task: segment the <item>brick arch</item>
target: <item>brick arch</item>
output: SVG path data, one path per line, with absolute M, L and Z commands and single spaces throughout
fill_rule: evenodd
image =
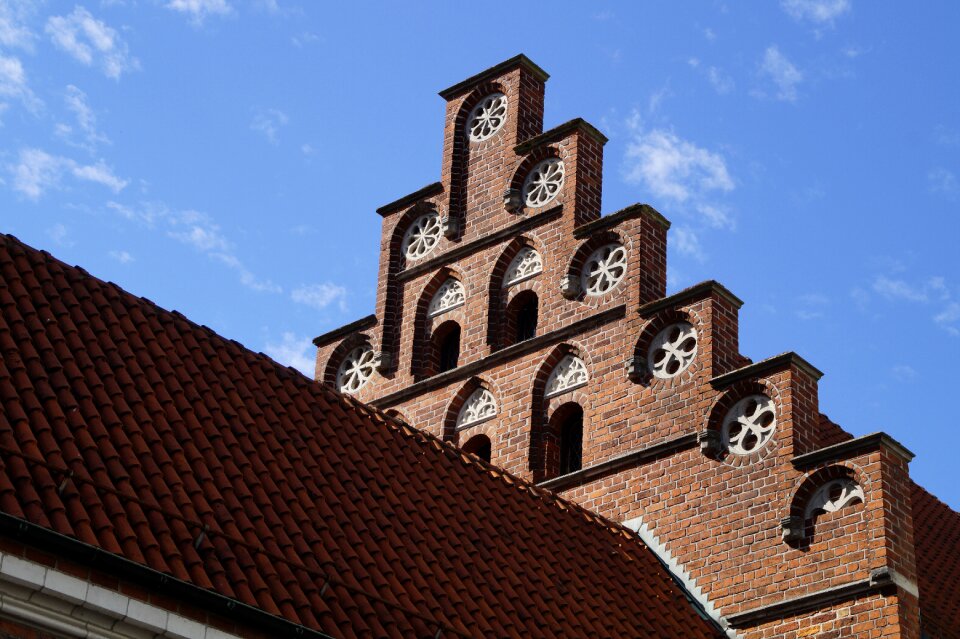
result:
M 546 257 L 541 247 L 541 242 L 528 236 L 519 236 L 510 241 L 500 254 L 491 270 L 488 283 L 487 343 L 492 350 L 497 350 L 504 346 L 503 331 L 504 315 L 511 291 L 503 289 L 503 279 L 511 262 L 524 247 L 531 247 L 539 253 L 544 263 L 544 274 L 547 270 L 546 265 Z M 526 284 L 540 281 L 542 274 L 514 286 L 510 289 L 525 290 L 518 288 Z M 537 288 L 540 284 L 530 284 L 531 290 L 536 290 L 539 299 L 543 297 Z
M 588 418 L 588 396 L 582 388 L 551 398 L 545 398 L 546 384 L 551 373 L 560 361 L 567 355 L 573 355 L 583 360 L 592 377 L 593 366 L 590 357 L 580 346 L 573 343 L 564 343 L 556 346 L 542 360 L 534 376 L 531 397 L 531 417 L 530 440 L 528 447 L 528 467 L 532 474 L 534 482 L 543 480 L 548 472 L 547 459 L 550 422 L 559 407 L 572 400 L 583 408 L 585 424 Z
M 497 403 L 498 417 L 483 423 L 489 425 L 497 421 L 502 407 L 502 397 L 497 386 L 493 385 L 490 381 L 477 377 L 473 377 L 465 382 L 456 393 L 447 408 L 443 423 L 443 433 L 442 437 L 444 441 L 452 442 L 457 440 L 457 434 L 456 423 L 461 409 L 469 396 L 479 388 L 485 388 L 492 393 Z
M 405 211 L 399 218 L 391 232 L 387 254 L 388 258 L 388 272 L 386 281 L 385 308 L 403 308 L 404 286 L 397 281 L 397 275 L 405 268 L 406 262 L 401 250 L 402 239 L 407 229 L 416 217 L 429 212 L 443 213 L 433 203 L 423 202 L 418 202 Z M 383 319 L 381 343 L 383 350 L 396 355 L 400 352 L 401 332 L 401 319 L 399 314 L 387 313 Z
M 480 432 L 470 436 L 470 438 L 460 446 L 464 453 L 471 454 L 487 462 L 491 462 L 493 457 L 493 448 L 491 439 L 485 432 Z M 480 455 L 486 448 L 487 456 Z
M 462 101 L 459 109 L 454 119 L 454 130 L 450 190 L 448 204 L 448 215 L 458 218 L 461 222 L 460 227 L 462 235 L 466 222 L 466 202 L 471 150 L 472 145 L 468 140 L 466 134 L 466 120 L 471 110 L 485 97 L 491 93 L 499 92 L 509 96 L 508 88 L 497 82 L 487 82 L 478 86 Z M 514 104 L 508 104 L 508 118 L 517 117 L 518 105 Z M 477 144 L 481 147 L 490 141 L 486 141 Z M 490 140 L 497 140 L 496 136 Z
M 800 524 L 803 531 L 803 538 L 793 543 L 800 549 L 807 550 L 816 539 L 817 525 L 822 518 L 827 517 L 832 520 L 842 518 L 847 519 L 848 514 L 851 521 L 831 522 L 835 525 L 851 524 L 860 521 L 867 522 L 870 518 L 870 512 L 865 503 L 870 487 L 869 478 L 855 465 L 830 464 L 807 473 L 797 484 L 789 500 L 785 514 Z M 809 518 L 805 517 L 807 508 L 816 491 L 829 482 L 838 479 L 849 479 L 857 483 L 864 492 L 864 500 L 855 506 L 851 505 L 835 513 Z
M 573 299 L 587 303 L 600 304 L 624 291 L 626 287 L 631 285 L 629 273 L 629 264 L 641 258 L 639 251 L 635 250 L 631 238 L 615 231 L 611 230 L 595 234 L 580 244 L 570 258 L 564 271 L 564 277 L 574 277 L 579 292 Z M 604 295 L 595 297 L 588 297 L 580 285 L 583 266 L 588 258 L 594 251 L 603 246 L 615 242 L 622 244 L 627 251 L 628 271 L 619 285 L 612 291 Z
M 664 309 L 651 318 L 642 329 L 634 345 L 633 357 L 643 372 L 635 382 L 645 386 L 660 385 L 671 386 L 686 380 L 698 370 L 701 365 L 700 359 L 703 352 L 701 339 L 704 334 L 704 323 L 699 315 L 691 312 L 677 309 Z M 648 368 L 648 354 L 654 338 L 665 328 L 679 322 L 687 322 L 694 326 L 697 331 L 698 349 L 696 359 L 687 370 L 677 377 L 667 380 L 656 378 Z
M 553 144 L 534 149 L 529 155 L 522 158 L 518 163 L 509 182 L 509 188 L 518 190 L 523 198 L 522 188 L 530 172 L 539 162 L 551 158 L 561 159 L 564 163 L 564 187 L 555 199 L 545 206 L 550 208 L 563 203 L 563 197 L 569 175 L 567 171 L 571 169 L 567 164 L 567 159 L 563 155 L 558 147 Z M 521 198 L 521 211 L 529 210 Z
M 322 378 L 323 383 L 335 388 L 336 384 L 336 376 L 340 366 L 347 354 L 355 348 L 364 344 L 368 344 L 372 348 L 376 349 L 375 344 L 368 334 L 364 333 L 356 333 L 345 338 L 331 353 L 324 367 Z
M 457 279 L 465 288 L 465 295 L 469 298 L 470 292 L 466 290 L 464 279 L 458 271 L 448 265 L 437 271 L 421 290 L 418 296 L 414 314 L 414 347 L 411 356 L 411 373 L 416 378 L 423 378 L 430 375 L 430 348 L 432 336 L 437 328 L 446 321 L 451 319 L 457 321 L 462 329 L 467 318 L 463 312 L 466 305 L 460 307 L 435 318 L 428 317 L 428 308 L 431 300 L 441 286 L 450 278 Z
M 713 404 L 708 411 L 706 419 L 706 430 L 715 434 L 718 442 L 722 440 L 722 429 L 723 421 L 729 410 L 740 400 L 750 395 L 757 394 L 764 394 L 774 401 L 777 422 L 777 426 L 771 441 L 760 450 L 748 455 L 734 455 L 723 449 L 715 456 L 719 460 L 735 466 L 743 466 L 765 458 L 772 454 L 780 445 L 780 436 L 782 432 L 782 422 L 784 410 L 781 394 L 774 384 L 762 379 L 741 381 L 729 387 Z

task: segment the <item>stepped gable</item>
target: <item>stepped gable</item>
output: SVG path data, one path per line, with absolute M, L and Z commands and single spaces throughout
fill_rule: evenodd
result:
M 9 235 L 0 237 L 0 515 L 3 550 L 55 543 L 56 551 L 123 575 L 119 588 L 171 605 L 170 592 L 192 601 L 216 601 L 226 616 L 246 619 L 249 632 L 268 615 L 276 622 L 268 636 L 409 637 L 529 636 L 534 637 L 721 637 L 647 547 L 623 528 L 361 404 L 185 319 L 23 244 Z M 30 557 L 56 562 L 58 555 L 27 551 Z
M 739 311 L 743 301 L 712 279 L 669 295 L 666 289 L 667 219 L 649 204 L 635 204 L 601 216 L 604 135 L 579 117 L 544 131 L 545 71 L 519 55 L 447 89 L 440 179 L 377 210 L 382 219 L 376 308 L 372 316 L 318 337 L 315 378 L 613 521 L 621 522 L 641 536 L 716 621 L 742 639 L 879 636 L 922 639 L 960 639 L 960 627 L 948 602 L 960 600 L 960 584 L 949 561 L 939 561 L 937 570 L 923 570 L 939 557 L 960 555 L 946 511 L 931 525 L 932 508 L 909 478 L 912 453 L 884 432 L 854 438 L 821 413 L 817 386 L 823 373 L 793 351 L 751 362 L 739 350 Z

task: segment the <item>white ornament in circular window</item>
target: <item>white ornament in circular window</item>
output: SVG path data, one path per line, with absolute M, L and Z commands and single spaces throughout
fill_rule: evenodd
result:
M 353 394 L 360 390 L 371 378 L 376 367 L 375 352 L 368 344 L 354 349 L 345 357 L 338 370 L 336 381 L 337 388 L 344 393 Z
M 496 416 L 497 412 L 497 406 L 493 395 L 489 390 L 482 388 L 478 388 L 468 397 L 460 411 L 457 421 L 457 428 L 465 427 L 488 420 Z
M 552 397 L 585 385 L 589 379 L 587 368 L 581 359 L 572 355 L 567 355 L 556 366 L 548 378 L 546 386 L 545 397 Z
M 467 120 L 468 136 L 470 141 L 479 142 L 490 138 L 501 129 L 506 119 L 508 103 L 506 96 L 501 93 L 494 93 L 481 100 L 471 111 Z
M 450 278 L 444 282 L 434 295 L 428 307 L 428 316 L 433 317 L 447 312 L 464 304 L 465 302 L 465 292 L 461 283 L 457 279 Z
M 564 182 L 564 164 L 559 158 L 550 158 L 537 164 L 526 178 L 523 189 L 524 199 L 526 206 L 535 208 L 540 207 L 550 202 L 559 194 Z
M 585 261 L 582 273 L 582 287 L 586 294 L 592 296 L 597 296 L 605 294 L 617 286 L 622 280 L 626 272 L 627 258 L 626 248 L 622 244 L 612 243 L 595 250 Z
M 769 441 L 775 429 L 776 418 L 773 400 L 766 396 L 757 394 L 749 396 L 737 402 L 728 412 L 724 420 L 722 428 L 723 443 L 733 454 L 744 455 L 758 451 Z
M 835 512 L 847 506 L 865 502 L 863 489 L 851 478 L 839 478 L 827 482 L 816 491 L 808 503 L 805 514 L 805 518 L 809 519 L 825 513 Z
M 439 213 L 431 212 L 418 217 L 408 228 L 403 239 L 401 249 L 406 257 L 413 260 L 422 258 L 431 252 L 438 245 L 442 232 L 441 223 Z
M 511 262 L 507 269 L 504 279 L 504 286 L 510 286 L 533 277 L 542 272 L 543 268 L 542 259 L 539 253 L 534 249 L 530 247 L 524 247 L 518 253 Z
M 667 327 L 658 333 L 653 339 L 648 355 L 648 366 L 654 376 L 663 379 L 668 379 L 676 376 L 688 368 L 694 360 L 697 350 L 697 334 L 695 329 L 689 322 L 681 322 Z

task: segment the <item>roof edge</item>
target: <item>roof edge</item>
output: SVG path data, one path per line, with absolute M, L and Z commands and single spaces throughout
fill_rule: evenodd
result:
M 416 191 L 382 206 L 376 209 L 376 213 L 383 216 L 407 205 L 429 196 L 439 194 L 443 192 L 443 184 L 440 182 L 434 182 Z
M 713 387 L 719 390 L 730 386 L 737 382 L 754 377 L 761 377 L 771 372 L 794 365 L 816 381 L 823 377 L 823 373 L 795 352 L 786 352 L 712 378 L 710 382 Z
M 880 431 L 826 447 L 794 457 L 792 461 L 794 466 L 803 468 L 817 465 L 821 463 L 835 461 L 843 459 L 885 446 L 909 463 L 916 455 L 888 434 Z
M 545 81 L 549 78 L 549 74 L 531 60 L 522 53 L 486 69 L 439 92 L 440 96 L 448 101 L 469 87 L 516 66 L 523 66 L 541 81 Z
M 713 293 L 717 294 L 732 303 L 737 309 L 741 308 L 744 302 L 724 286 L 715 280 L 707 280 L 665 297 L 641 305 L 638 309 L 638 313 L 644 317 L 649 317 L 664 309 L 680 305 L 686 302 L 694 301 Z
M 543 144 L 563 138 L 569 133 L 573 131 L 581 131 L 597 140 L 601 145 L 605 145 L 608 140 L 606 136 L 595 127 L 582 118 L 578 117 L 550 129 L 538 135 L 521 142 L 514 147 L 514 152 L 519 155 L 525 155 L 535 148 Z
M 318 336 L 312 340 L 314 345 L 318 347 L 331 343 L 339 338 L 364 329 L 374 327 L 377 323 L 377 318 L 375 314 L 372 314 Z
M 582 239 L 596 232 L 611 228 L 628 219 L 645 216 L 668 231 L 671 224 L 666 218 L 650 205 L 642 203 L 637 203 L 624 208 L 577 227 L 574 231 L 574 236 L 578 239 Z

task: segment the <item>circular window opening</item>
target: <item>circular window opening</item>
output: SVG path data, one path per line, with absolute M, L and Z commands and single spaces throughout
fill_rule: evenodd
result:
M 611 243 L 597 249 L 586 259 L 582 273 L 582 287 L 586 294 L 592 296 L 602 295 L 614 289 L 622 280 L 626 272 L 627 254 L 625 247 L 618 243 Z
M 336 381 L 337 388 L 343 393 L 352 394 L 358 392 L 371 378 L 376 367 L 374 351 L 368 344 L 354 349 L 345 357 L 338 370 Z
M 680 322 L 667 327 L 659 332 L 653 339 L 648 355 L 648 366 L 654 376 L 663 379 L 667 379 L 675 377 L 687 369 L 694 360 L 697 350 L 697 334 L 695 329 L 689 322 Z
M 473 142 L 483 141 L 495 135 L 502 127 L 506 119 L 508 103 L 506 96 L 501 93 L 494 93 L 481 100 L 471 111 L 468 116 L 467 123 L 468 139 Z
M 746 397 L 737 402 L 728 412 L 723 422 L 722 431 L 723 442 L 730 452 L 739 455 L 746 455 L 760 450 L 770 439 L 775 429 L 776 418 L 773 400 L 766 396 L 757 394 Z
M 413 222 L 404 235 L 401 248 L 406 258 L 413 260 L 419 259 L 430 253 L 439 243 L 442 231 L 439 213 L 431 212 L 419 217 Z
M 555 199 L 563 186 L 564 178 L 564 164 L 559 158 L 549 158 L 537 164 L 526 178 L 523 189 L 524 199 L 526 206 L 534 208 L 541 207 Z

